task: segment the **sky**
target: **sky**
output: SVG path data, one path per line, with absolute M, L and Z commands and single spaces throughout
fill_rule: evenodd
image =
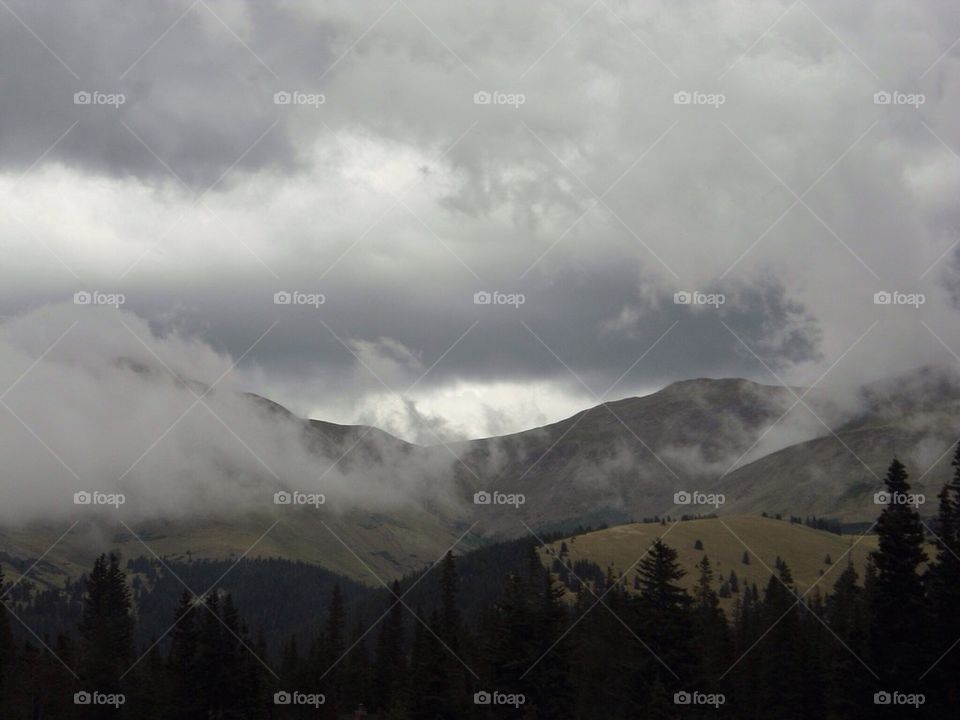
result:
M 548 2 L 406 0 L 355 2 L 0 0 L 0 386 L 3 402 L 55 451 L 60 422 L 83 423 L 126 410 L 133 390 L 110 372 L 131 359 L 204 383 L 218 381 L 271 398 L 302 415 L 343 423 L 370 423 L 422 444 L 515 432 L 562 418 L 607 399 L 643 394 L 690 377 L 746 377 L 762 383 L 846 387 L 927 364 L 960 363 L 960 153 L 960 6 L 948 0 Z

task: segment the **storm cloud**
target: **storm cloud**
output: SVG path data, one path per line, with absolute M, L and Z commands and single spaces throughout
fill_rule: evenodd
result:
M 222 358 L 239 359 L 244 386 L 306 415 L 342 422 L 372 422 L 422 444 L 517 430 L 558 419 L 606 398 L 645 393 L 680 378 L 739 376 L 770 383 L 852 386 L 922 364 L 956 362 L 960 165 L 960 9 L 950 2 L 757 2 L 565 3 L 331 2 L 17 2 L 0 4 L 0 243 L 4 248 L 0 310 L 15 326 L 79 291 L 124 293 L 130 317 L 176 330 Z M 283 291 L 324 302 L 275 304 Z

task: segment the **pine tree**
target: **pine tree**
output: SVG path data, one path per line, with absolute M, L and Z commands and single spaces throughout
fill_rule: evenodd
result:
M 344 639 L 344 627 L 346 614 L 342 592 L 338 582 L 333 589 L 328 608 L 328 613 L 323 635 L 324 644 L 323 648 L 324 666 L 329 669 L 324 682 L 324 692 L 326 699 L 323 709 L 324 717 L 337 718 L 340 712 L 346 709 L 340 707 L 340 693 L 343 683 L 345 667 L 343 663 L 346 649 Z
M 885 688 L 910 688 L 924 671 L 922 645 L 916 641 L 923 636 L 924 593 L 917 568 L 927 559 L 923 549 L 924 537 L 918 512 L 906 502 L 911 490 L 904 465 L 894 458 L 885 479 L 889 502 L 882 510 L 876 525 L 879 548 L 871 555 L 876 572 L 871 600 L 871 623 L 870 656 L 874 670 L 886 684 Z
M 221 624 L 220 640 L 221 644 L 220 655 L 222 666 L 221 670 L 224 681 L 224 692 L 222 700 L 225 718 L 235 717 L 243 708 L 252 708 L 257 694 L 256 672 L 251 672 L 251 662 L 259 663 L 250 652 L 246 629 L 241 622 L 231 594 L 227 593 L 224 597 L 220 616 Z
M 637 666 L 639 674 L 636 678 L 638 703 L 649 699 L 653 683 L 656 679 L 665 687 L 672 690 L 679 689 L 678 678 L 691 677 L 696 664 L 689 629 L 691 618 L 690 612 L 691 598 L 678 582 L 687 574 L 679 565 L 677 551 L 665 544 L 658 538 L 637 566 L 641 582 L 641 594 L 634 606 L 634 624 L 637 636 L 643 639 L 647 647 L 642 647 Z
M 448 551 L 441 562 L 439 583 L 440 591 L 439 626 L 438 635 L 452 661 L 445 664 L 444 681 L 446 691 L 442 702 L 438 710 L 441 716 L 461 717 L 466 713 L 467 683 L 466 670 L 455 658 L 461 656 L 463 631 L 461 614 L 459 608 L 459 578 L 453 553 Z M 534 550 L 530 559 L 531 572 L 544 572 L 539 556 Z
M 291 635 L 282 650 L 281 655 L 280 675 L 284 680 L 289 682 L 298 675 L 300 668 L 301 660 L 296 639 L 296 635 Z
M 362 703 L 370 703 L 371 685 L 371 666 L 369 652 L 364 634 L 366 629 L 363 625 L 362 620 L 358 617 L 350 639 L 350 645 L 351 649 L 344 661 L 345 665 L 343 693 L 344 703 L 348 709 L 357 706 Z
M 81 638 L 81 657 L 80 676 L 87 690 L 110 694 L 120 692 L 120 678 L 133 663 L 133 619 L 131 615 L 131 599 L 124 572 L 120 569 L 118 558 L 112 554 L 108 558 L 104 554 L 98 558 L 88 579 L 79 629 Z
M 215 589 L 202 600 L 203 606 L 196 609 L 197 633 L 196 689 L 201 717 L 216 717 L 223 712 L 225 706 L 228 682 L 223 671 L 223 629 L 220 619 L 220 595 Z
M 15 662 L 14 643 L 10 628 L 6 604 L 6 591 L 3 571 L 0 565 L 0 716 L 5 715 L 9 706 L 9 688 L 11 671 Z
M 732 650 L 728 624 L 720 606 L 718 595 L 713 589 L 713 569 L 706 554 L 697 565 L 699 572 L 697 583 L 694 590 L 693 615 L 693 642 L 695 654 L 699 661 L 698 674 L 698 687 L 706 692 L 708 688 L 719 691 L 714 683 L 719 675 L 732 663 Z
M 526 585 L 518 575 L 511 573 L 506 579 L 505 587 L 493 610 L 492 622 L 484 654 L 487 675 L 492 681 L 492 686 L 503 692 L 518 692 L 532 697 L 529 676 L 521 679 L 537 659 L 536 642 L 533 632 L 534 620 Z
M 573 703 L 574 695 L 570 677 L 572 650 L 570 638 L 565 634 L 567 629 L 567 616 L 563 603 L 564 589 L 545 569 L 541 575 L 541 589 L 535 602 L 533 641 L 536 645 L 534 652 L 539 661 L 528 676 L 530 686 L 535 694 L 528 702 L 535 706 L 539 717 L 563 717 Z
M 394 581 L 388 611 L 383 620 L 377 642 L 374 674 L 372 709 L 376 712 L 383 712 L 392 707 L 406 705 L 403 691 L 407 673 L 406 659 L 404 655 L 404 607 L 395 599 L 401 596 L 399 582 Z
M 864 716 L 863 710 L 871 699 L 871 683 L 873 679 L 858 659 L 864 657 L 867 632 L 866 603 L 863 589 L 857 584 L 858 576 L 851 560 L 834 585 L 833 592 L 826 600 L 825 611 L 825 620 L 838 639 L 827 638 L 825 658 L 827 684 L 826 693 L 828 717 L 840 720 L 853 720 Z
M 194 613 L 194 599 L 193 594 L 184 590 L 174 616 L 174 626 L 171 632 L 172 642 L 167 662 L 173 682 L 173 703 L 177 716 L 189 720 L 200 717 L 200 710 L 197 698 L 197 619 Z
M 952 463 L 954 471 L 951 481 L 946 484 L 938 495 L 939 503 L 935 541 L 937 549 L 936 556 L 925 577 L 929 595 L 930 632 L 927 643 L 931 650 L 931 658 L 927 664 L 933 668 L 925 679 L 927 684 L 933 691 L 929 695 L 930 705 L 946 713 L 949 704 L 960 701 L 960 654 L 955 651 L 948 652 L 955 638 L 960 637 L 960 549 L 960 445 L 958 443 Z
M 754 652 L 758 652 L 759 664 L 757 680 L 760 691 L 759 704 L 770 716 L 790 720 L 808 717 L 804 709 L 805 701 L 801 681 L 804 671 L 800 646 L 801 618 L 791 571 L 786 563 L 782 561 L 776 575 L 772 575 L 767 585 L 761 611 L 763 630 L 762 640 Z
M 445 665 L 450 657 L 437 639 L 437 632 L 441 626 L 438 614 L 435 610 L 427 623 L 418 621 L 415 627 L 410 679 L 412 689 L 409 714 L 411 720 L 454 720 L 459 716 L 451 714 L 445 706 L 447 690 L 445 683 Z M 418 607 L 416 614 L 418 618 L 423 618 Z
M 153 636 L 148 644 L 145 657 L 139 662 L 131 675 L 132 682 L 128 681 L 126 687 L 127 700 L 124 705 L 125 712 L 141 720 L 166 720 L 171 716 L 172 688 L 170 681 L 170 676 L 160 649 L 157 636 Z
M 197 659 L 198 643 L 197 618 L 194 612 L 195 604 L 193 594 L 185 590 L 180 599 L 174 617 L 175 624 L 171 633 L 172 641 L 168 662 L 173 685 L 173 704 L 176 716 L 188 720 L 194 720 L 201 717 L 197 699 Z

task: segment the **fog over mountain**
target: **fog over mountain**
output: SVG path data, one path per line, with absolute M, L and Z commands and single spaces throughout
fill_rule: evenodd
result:
M 0 175 L 1 313 L 17 318 L 83 290 L 125 294 L 124 308 L 153 323 L 173 327 L 239 361 L 248 388 L 305 416 L 377 425 L 408 440 L 429 444 L 513 432 L 561 419 L 605 399 L 649 393 L 677 379 L 738 376 L 769 384 L 810 385 L 828 370 L 821 387 L 846 388 L 920 366 L 953 362 L 960 341 L 956 325 L 960 107 L 956 34 L 960 11 L 952 2 L 824 2 L 523 4 L 496 2 L 464 9 L 440 1 L 269 4 L 228 0 L 160 5 L 138 0 L 117 13 L 107 0 L 62 3 L 9 1 L 0 10 Z M 323 294 L 322 306 L 275 306 L 274 292 Z M 674 304 L 674 292 L 723 293 L 721 306 Z M 875 305 L 875 292 L 923 293 L 923 305 Z M 480 290 L 524 295 L 523 305 L 474 305 Z
M 401 441 L 377 430 L 342 435 L 314 427 L 265 401 L 245 394 L 231 373 L 236 360 L 172 329 L 160 333 L 132 313 L 62 304 L 40 309 L 0 326 L 0 367 L 2 371 L 4 416 L 0 421 L 0 460 L 4 468 L 2 513 L 4 522 L 71 517 L 79 511 L 71 499 L 75 491 L 123 493 L 125 517 L 227 516 L 272 505 L 277 490 L 323 493 L 333 512 L 344 513 L 361 506 L 368 512 L 395 510 L 429 496 L 438 507 L 444 504 L 452 460 L 436 454 L 418 453 Z
M 859 522 L 874 512 L 870 502 L 892 453 L 909 463 L 932 499 L 948 471 L 947 453 L 959 434 L 960 374 L 949 367 L 925 367 L 900 376 L 838 392 L 757 384 L 739 379 L 681 381 L 650 395 L 609 402 L 540 428 L 467 442 L 410 444 L 375 427 L 337 425 L 320 418 L 306 421 L 270 399 L 248 393 L 252 374 L 237 368 L 238 360 L 171 326 L 158 327 L 128 311 L 71 304 L 48 306 L 1 324 L 0 337 L 4 416 L 0 421 L 3 523 L 10 525 L 79 517 L 122 518 L 129 522 L 183 519 L 202 525 L 214 519 L 236 521 L 252 513 L 276 513 L 275 492 L 322 493 L 324 512 L 332 516 L 432 517 L 451 537 L 472 521 L 478 535 L 522 535 L 525 523 L 547 527 L 628 520 L 667 512 L 684 512 L 672 500 L 677 491 L 697 489 L 722 491 L 731 503 L 722 512 L 803 512 Z M 522 494 L 525 500 L 520 508 L 477 508 L 472 497 L 478 490 Z M 122 493 L 123 508 L 76 506 L 74 492 Z
M 960 9 L 957 0 L 295 0 L 0 0 L 0 718 L 432 720 L 714 717 L 825 720 L 949 716 L 960 693 Z

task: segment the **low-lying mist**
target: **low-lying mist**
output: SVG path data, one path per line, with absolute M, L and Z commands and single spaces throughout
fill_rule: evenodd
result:
M 376 431 L 328 438 L 299 419 L 245 393 L 237 360 L 171 327 L 158 327 L 129 312 L 112 308 L 64 304 L 47 306 L 0 323 L 0 522 L 11 523 L 112 511 L 121 494 L 123 518 L 140 519 L 198 514 L 207 516 L 273 508 L 276 491 L 322 494 L 325 506 L 335 512 L 361 507 L 371 511 L 393 509 L 429 498 L 434 505 L 447 502 L 452 457 L 403 445 Z M 76 505 L 74 495 L 83 492 L 94 494 L 89 505 Z

